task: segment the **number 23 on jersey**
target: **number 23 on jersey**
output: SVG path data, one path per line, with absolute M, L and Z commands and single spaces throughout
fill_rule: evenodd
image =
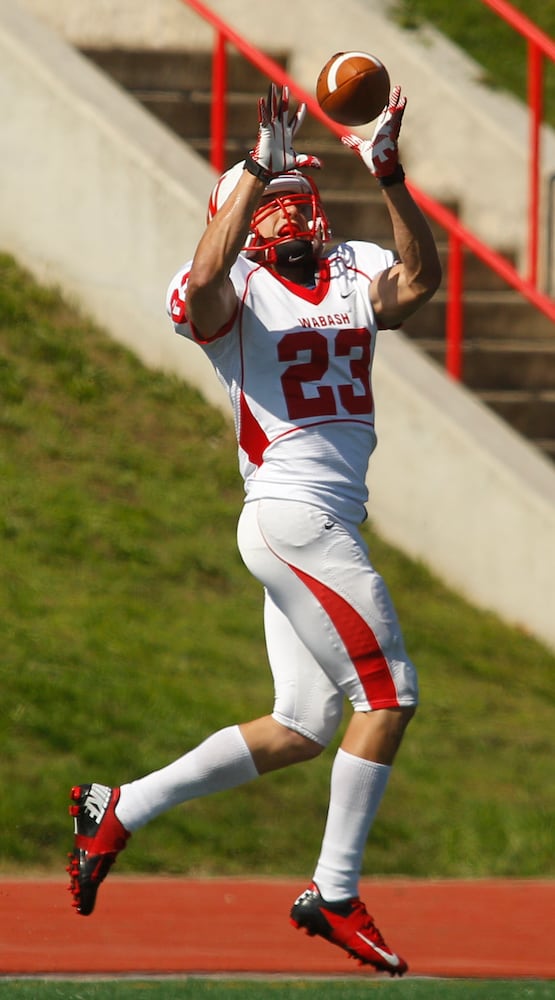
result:
M 370 383 L 370 332 L 366 329 L 341 328 L 331 340 L 316 330 L 305 330 L 285 334 L 278 343 L 278 360 L 288 364 L 280 377 L 289 417 L 293 420 L 304 418 L 333 416 L 338 414 L 339 406 L 350 415 L 372 415 L 373 401 Z M 347 359 L 347 366 L 338 366 L 339 359 Z M 337 372 L 337 379 L 330 378 L 330 372 Z

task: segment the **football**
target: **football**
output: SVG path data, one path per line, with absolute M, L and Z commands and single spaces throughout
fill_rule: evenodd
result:
M 326 63 L 317 78 L 316 91 L 317 101 L 324 112 L 337 123 L 348 126 L 356 126 L 369 123 L 379 116 L 389 100 L 390 82 L 388 71 L 384 65 L 376 56 L 364 52 L 348 51 L 334 54 Z

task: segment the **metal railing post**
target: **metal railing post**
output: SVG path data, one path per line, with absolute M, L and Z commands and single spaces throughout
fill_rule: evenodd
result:
M 548 183 L 547 208 L 547 215 L 546 268 L 546 294 L 552 296 L 555 291 L 555 277 L 554 273 L 555 259 L 555 173 L 551 173 Z
M 555 42 L 521 11 L 506 0 L 481 0 L 485 5 L 489 7 L 518 33 L 527 43 L 527 100 L 530 124 L 529 131 L 529 156 L 527 248 L 527 281 L 539 291 L 538 276 L 540 217 L 540 180 L 541 168 L 540 155 L 541 129 L 543 110 L 543 59 L 548 58 L 555 63 Z
M 445 366 L 449 375 L 458 381 L 462 378 L 463 303 L 463 258 L 462 241 L 455 232 L 451 231 L 449 235 L 448 277 L 447 288 L 446 327 L 446 351 Z
M 529 137 L 530 151 L 529 176 L 528 271 L 528 279 L 536 288 L 538 284 L 538 261 L 540 198 L 539 190 L 540 186 L 540 132 L 543 110 L 543 85 L 542 74 L 543 64 L 542 53 L 534 41 L 528 40 L 528 98 L 530 118 L 530 133 Z

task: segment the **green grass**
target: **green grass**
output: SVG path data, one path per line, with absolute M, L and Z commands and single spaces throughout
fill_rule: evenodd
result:
M 172 1000 L 288 1000 L 365 1000 L 369 997 L 395 996 L 395 1000 L 464 1000 L 478 998 L 485 1000 L 550 1000 L 555 997 L 555 982 L 528 980 L 519 981 L 433 980 L 413 980 L 393 981 L 378 979 L 331 981 L 287 980 L 264 981 L 191 979 L 183 981 L 118 981 L 94 982 L 11 981 L 0 986 L 4 1000 L 33 1000 L 37 997 L 46 1000 Z
M 0 256 L 0 636 L 2 647 L 2 709 L 0 721 L 0 841 L 2 871 L 60 870 L 71 838 L 66 796 L 72 783 L 92 779 L 119 784 L 174 759 L 217 728 L 269 711 L 272 691 L 262 632 L 260 588 L 243 566 L 236 550 L 235 527 L 242 499 L 232 429 L 222 416 L 176 379 L 154 373 L 67 306 L 55 291 L 37 287 L 8 256 Z M 555 791 L 553 780 L 555 655 L 532 638 L 475 609 L 445 588 L 424 568 L 385 544 L 368 529 L 374 560 L 389 582 L 421 680 L 422 707 L 409 731 L 366 853 L 365 874 L 428 876 L 554 876 Z M 313 869 L 324 822 L 331 755 L 330 751 L 316 761 L 170 812 L 142 830 L 117 864 L 122 872 L 307 876 Z
M 426 22 L 430 23 L 474 58 L 483 68 L 483 82 L 493 87 L 506 90 L 525 102 L 527 90 L 527 43 L 504 20 L 480 0 L 459 0 L 455 3 L 447 3 L 443 0 L 396 0 L 394 7 L 395 18 L 405 28 L 415 30 Z M 551 38 L 555 37 L 555 4 L 544 0 L 511 0 L 512 6 L 521 12 Z M 555 65 L 548 59 L 544 59 L 545 93 L 545 121 L 555 128 Z

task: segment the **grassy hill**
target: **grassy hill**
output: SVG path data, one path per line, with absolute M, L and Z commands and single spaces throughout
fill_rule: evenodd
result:
M 219 727 L 269 711 L 272 693 L 262 634 L 260 589 L 241 563 L 235 547 L 235 526 L 242 498 L 232 431 L 223 418 L 180 381 L 152 372 L 67 306 L 55 291 L 37 287 L 9 256 L 0 256 L 0 480 L 2 696 L 0 719 L 0 863 L 3 871 L 62 868 L 71 837 L 67 794 L 72 783 L 93 779 L 117 784 L 165 764 Z M 555 798 L 553 780 L 555 655 L 528 636 L 467 605 L 419 566 L 381 542 L 368 528 L 374 560 L 389 582 L 421 680 L 422 707 L 408 734 L 366 855 L 366 874 L 398 873 L 421 876 L 555 876 L 553 845 Z M 311 874 L 324 821 L 331 754 L 316 761 L 170 812 L 136 835 L 118 867 L 123 872 Z

